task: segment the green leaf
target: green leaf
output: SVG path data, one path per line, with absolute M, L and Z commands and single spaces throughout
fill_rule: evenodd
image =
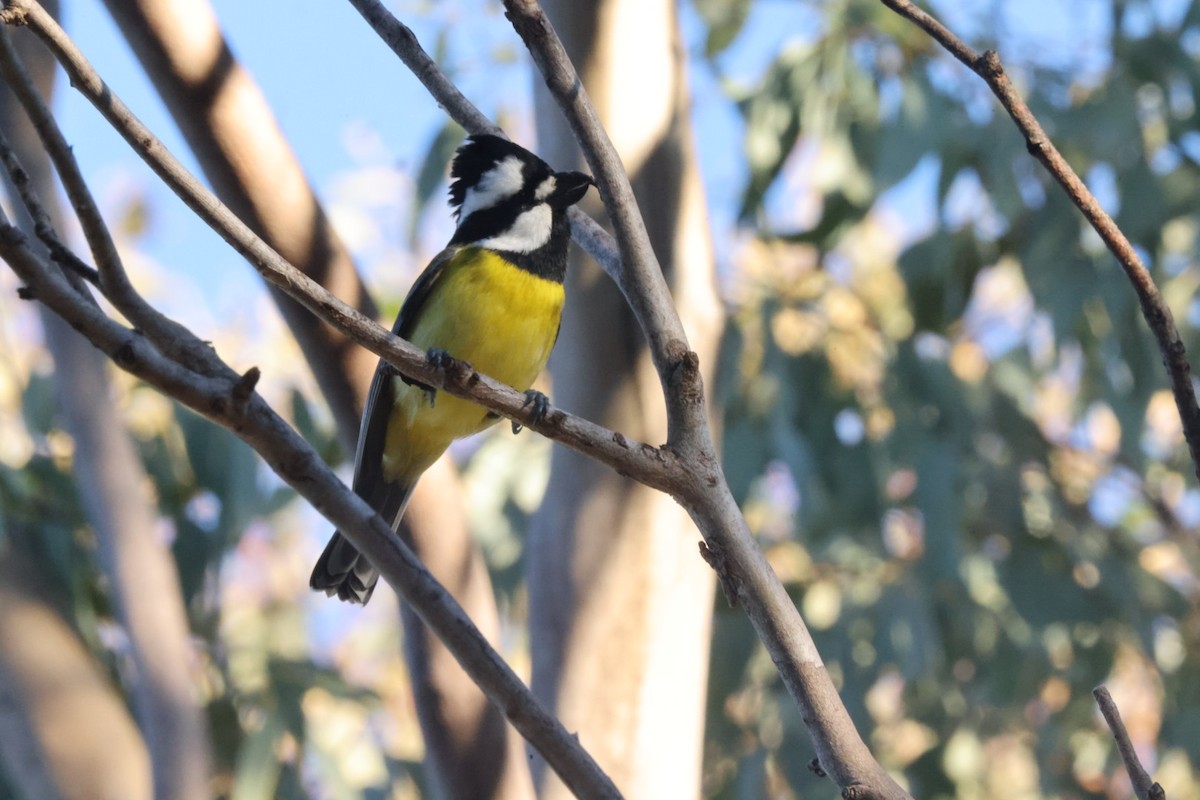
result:
M 741 31 L 750 11 L 750 0 L 695 0 L 694 7 L 708 27 L 705 45 L 705 57 L 711 59 L 726 49 Z
M 269 800 L 274 797 L 281 769 L 281 765 L 275 753 L 275 745 L 284 731 L 283 716 L 273 709 L 268 709 L 261 726 L 249 732 L 244 739 L 239 753 L 230 800 Z
M 34 372 L 29 375 L 29 381 L 22 394 L 21 409 L 26 426 L 31 434 L 45 436 L 54 426 L 57 404 L 55 394 L 55 377 Z

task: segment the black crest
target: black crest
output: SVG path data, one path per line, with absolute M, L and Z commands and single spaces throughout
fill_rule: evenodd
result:
M 459 147 L 452 164 L 450 174 L 452 181 L 449 188 L 449 201 L 457 216 L 469 188 L 476 185 L 487 171 L 496 164 L 511 156 L 515 156 L 523 162 L 525 181 L 534 182 L 553 173 L 549 165 L 528 150 L 508 140 L 489 134 L 476 134 L 471 136 Z

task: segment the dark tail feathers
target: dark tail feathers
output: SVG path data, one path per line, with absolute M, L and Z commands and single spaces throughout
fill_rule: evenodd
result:
M 325 592 L 329 596 L 336 595 L 341 600 L 365 605 L 370 598 L 379 579 L 379 572 L 371 562 L 363 555 L 339 532 L 335 532 L 317 562 L 310 578 L 310 588 Z M 407 506 L 415 483 L 391 483 L 379 481 L 374 483 L 375 491 L 366 492 L 366 499 L 390 525 L 394 531 Z M 355 490 L 359 492 L 361 487 L 356 485 Z
M 379 577 L 378 570 L 340 533 L 335 532 L 316 563 L 310 579 L 310 587 L 315 590 L 325 591 L 328 596 L 336 595 L 341 600 L 365 605 L 371 597 Z

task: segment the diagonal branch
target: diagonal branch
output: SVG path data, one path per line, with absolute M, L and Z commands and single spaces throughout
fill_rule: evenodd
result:
M 48 249 L 52 259 L 94 286 L 101 287 L 99 272 L 78 258 L 63 244 L 54 228 L 49 212 L 43 203 L 28 172 L 24 168 L 4 133 L 0 130 L 0 161 L 31 220 L 34 233 Z M 5 32 L 0 28 L 0 36 L 5 36 Z
M 253 389 L 259 373 L 255 367 L 239 378 L 197 375 L 164 356 L 139 335 L 108 318 L 99 308 L 84 301 L 65 279 L 31 249 L 25 236 L 5 221 L 0 221 L 0 255 L 27 285 L 37 299 L 68 322 L 121 367 L 213 421 L 235 432 L 261 455 L 265 462 L 367 555 L 396 590 L 441 637 L 472 678 L 580 798 L 620 798 L 620 793 L 571 734 L 539 705 L 526 686 L 483 637 L 457 603 L 366 502 L 350 491 L 304 440 Z
M 349 0 L 382 40 L 388 45 L 450 117 L 471 133 L 488 133 L 504 136 L 503 131 L 486 117 L 448 78 L 437 64 L 421 46 L 412 30 L 401 22 L 377 0 Z M 569 209 L 573 240 L 598 263 L 614 281 L 621 285 L 621 257 L 612 236 L 578 207 Z
M 933 17 L 907 0 L 880 0 L 883 4 L 923 29 L 957 59 L 981 77 L 989 86 L 1025 138 L 1028 151 L 1049 171 L 1119 262 L 1137 295 L 1143 316 L 1156 338 L 1170 382 L 1196 475 L 1200 479 L 1200 409 L 1190 375 L 1191 370 L 1181 338 L 1170 310 L 1134 247 L 1057 149 L 1007 76 L 997 53 L 989 50 L 981 54 L 971 48 Z
M 1106 687 L 1100 686 L 1093 689 L 1093 696 L 1112 734 L 1138 800 L 1165 800 L 1165 793 L 1161 785 L 1153 781 L 1142 765 L 1115 703 Z
M 418 349 L 382 329 L 305 276 L 262 241 L 179 164 L 103 82 L 54 21 L 32 0 L 6 0 L 3 16 L 28 23 L 58 57 L 76 87 L 97 108 L 171 189 L 268 279 L 338 329 L 388 361 L 403 374 L 472 401 L 585 454 L 646 485 L 671 494 L 683 504 L 705 536 L 707 557 L 736 601 L 744 607 L 807 722 L 822 766 L 844 791 L 862 799 L 908 797 L 873 759 L 844 707 L 799 613 L 751 535 L 726 483 L 706 417 L 697 357 L 689 350 L 660 271 L 632 207 L 619 208 L 623 255 L 640 261 L 614 270 L 627 296 L 646 291 L 632 300 L 652 346 L 672 421 L 668 447 L 658 448 L 630 441 L 618 433 L 556 409 L 536 422 L 523 395 L 456 362 L 445 368 L 432 366 Z M 143 368 L 145 359 L 156 354 L 129 350 L 140 343 L 117 337 L 99 343 L 119 364 L 237 432 L 258 449 L 267 462 L 369 555 L 392 585 L 422 613 L 472 675 L 528 739 L 532 736 L 513 716 L 516 711 L 496 689 L 496 676 L 486 667 L 468 663 L 478 645 L 455 643 L 464 623 L 461 614 L 440 614 L 418 600 L 429 600 L 407 582 L 411 551 L 399 548 L 380 519 L 366 514 L 361 501 L 312 492 L 315 469 L 322 483 L 326 467 L 308 456 L 282 457 L 272 447 L 271 435 L 295 436 L 287 425 L 251 426 L 246 390 L 232 397 L 225 378 L 208 380 L 211 390 L 197 394 L 195 373 L 182 380 Z M 609 199 L 623 197 L 621 182 L 628 183 L 606 139 L 584 98 L 581 106 L 569 102 L 578 80 L 564 54 L 547 58 L 545 49 L 558 41 L 536 4 L 523 3 L 519 13 L 531 14 L 524 31 L 543 68 L 564 72 L 570 79 L 553 83 L 573 126 L 584 134 L 585 149 Z M 362 527 L 364 516 L 371 516 L 372 536 Z M 601 244 L 612 239 L 605 234 L 591 240 Z
M 84 95 L 160 177 L 200 217 L 273 284 L 280 287 L 307 308 L 397 368 L 402 374 L 479 404 L 571 448 L 580 451 L 652 487 L 675 494 L 672 466 L 677 460 L 667 451 L 627 439 L 614 431 L 555 408 L 538 421 L 524 394 L 481 374 L 460 361 L 441 367 L 431 364 L 424 353 L 355 310 L 298 270 L 267 245 L 192 175 L 132 113 L 102 80 L 54 20 L 33 0 L 6 0 L 7 11 L 0 12 L 0 21 L 7 15 L 25 21 L 51 48 L 70 77 L 73 86 Z
M 668 443 L 663 449 L 678 456 L 683 473 L 676 495 L 704 536 L 700 553 L 718 574 L 729 598 L 743 607 L 802 713 L 822 766 L 846 796 L 862 798 L 904 798 L 906 794 L 873 758 L 841 701 L 803 619 L 750 532 L 725 479 L 707 415 L 703 383 L 696 354 L 689 349 L 685 333 L 638 208 L 626 172 L 558 36 L 537 0 L 505 0 L 506 14 L 527 47 L 549 91 L 560 106 L 594 174 L 613 223 L 624 266 L 617 279 L 646 336 L 665 396 L 668 422 Z
M 38 134 L 70 200 L 97 265 L 100 285 L 106 296 L 124 315 L 171 356 L 192 369 L 210 373 L 216 369 L 215 361 L 206 348 L 181 347 L 188 339 L 188 330 L 167 317 L 144 301 L 130 283 L 113 240 L 70 147 L 14 49 L 7 30 L 0 28 L 0 76 L 18 99 Z M 74 258 L 73 270 L 78 272 L 83 265 L 78 258 Z M 53 18 L 39 7 L 40 14 L 54 24 Z M 51 245 L 52 253 L 62 245 Z M 12 13 L 6 9 L 2 14 Z

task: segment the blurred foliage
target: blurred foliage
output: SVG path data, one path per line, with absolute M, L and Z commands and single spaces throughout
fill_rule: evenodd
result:
M 753 529 L 807 620 L 856 722 L 881 761 L 920 798 L 1127 797 L 1126 782 L 1089 694 L 1095 684 L 1109 684 L 1144 755 L 1171 798 L 1196 797 L 1200 733 L 1200 558 L 1195 539 L 1200 500 L 1158 354 L 1122 271 L 1039 167 L 980 81 L 934 46 L 925 34 L 870 0 L 790 3 L 808 22 L 769 57 L 748 58 L 779 5 L 762 0 L 695 0 L 694 68 L 713 72 L 743 130 L 742 151 L 720 150 L 742 168 L 734 231 L 717 231 L 729 317 L 719 382 L 727 475 Z M 172 543 L 199 651 L 197 675 L 212 725 L 221 798 L 420 797 L 422 749 L 387 589 L 363 612 L 309 595 L 306 573 L 328 529 L 237 440 L 122 376 L 118 394 L 157 495 L 164 537 Z M 977 48 L 996 46 L 1048 131 L 1145 256 L 1194 354 L 1199 353 L 1195 207 L 1200 206 L 1200 145 L 1196 116 L 1200 3 L 1128 2 L 1111 2 L 1101 37 L 1078 48 L 1031 45 L 990 6 L 966 3 L 954 13 Z M 116 682 L 128 678 L 128 657 L 71 475 L 71 443 L 52 414 L 53 374 L 31 349 L 2 350 L 0 365 L 0 544 L 31 552 L 62 608 Z M 742 614 L 716 601 L 705 750 L 705 796 L 727 800 L 836 797 L 835 787 L 808 770 L 813 750 L 800 716 Z M 511 660 L 526 669 L 522 532 L 546 485 L 547 442 L 504 434 L 458 446 L 474 531 L 492 569 Z M 331 463 L 343 459 L 307 375 L 265 368 L 263 389 Z M 436 210 L 446 161 L 462 132 L 446 124 L 412 167 L 409 245 Z M 295 346 L 219 332 L 218 350 L 296 364 Z M 397 206 L 342 200 L 343 218 L 394 231 Z M 0 298 L 4 331 L 21 330 L 23 309 Z M 141 207 L 121 236 L 140 237 L 156 215 Z
M 1169 796 L 1196 797 L 1200 622 L 1195 532 L 1200 503 L 1158 353 L 1124 274 L 1074 208 L 1026 152 L 1021 136 L 974 76 L 879 4 L 849 0 L 805 5 L 820 22 L 811 37 L 785 47 L 755 82 L 732 92 L 744 121 L 747 173 L 741 208 L 742 234 L 726 289 L 733 309 L 724 355 L 726 470 L 750 522 L 803 612 L 854 717 L 879 758 L 919 797 L 1124 797 L 1124 778 L 1089 692 L 1102 681 L 1112 687 Z M 1196 354 L 1196 218 L 1200 192 L 1194 136 L 1200 3 L 1173 18 L 1154 3 L 1113 3 L 1102 73 L 1090 74 L 1078 62 L 1005 61 L 1048 131 L 1142 251 Z M 705 785 L 712 798 L 836 797 L 835 787 L 810 773 L 808 732 L 740 612 L 719 608 L 713 650 Z M 743 3 L 700 3 L 710 31 L 704 58 L 717 75 L 734 62 Z M 1019 51 L 1004 40 L 972 44 Z M 1134 31 L 1126 16 L 1149 18 Z

